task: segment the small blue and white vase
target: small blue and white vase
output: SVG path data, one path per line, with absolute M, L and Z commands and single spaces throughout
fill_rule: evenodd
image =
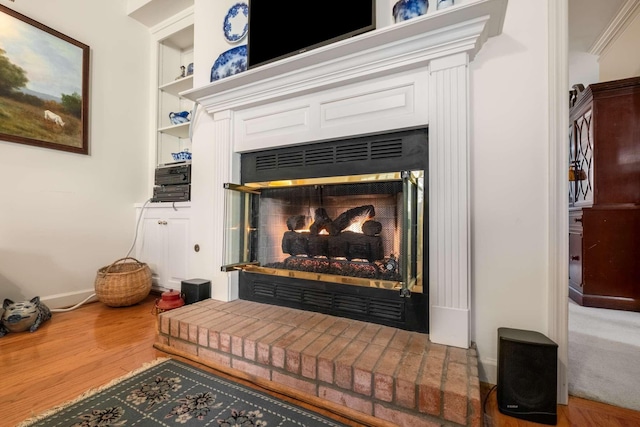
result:
M 394 22 L 397 23 L 426 14 L 428 9 L 429 4 L 428 0 L 399 0 L 393 7 L 393 12 Z
M 190 112 L 188 111 L 183 111 L 181 112 L 170 112 L 169 115 L 170 121 L 173 125 L 177 125 L 183 123 L 189 122 L 190 120 Z
M 441 10 L 449 7 L 454 5 L 454 1 L 456 0 L 437 0 L 436 10 Z

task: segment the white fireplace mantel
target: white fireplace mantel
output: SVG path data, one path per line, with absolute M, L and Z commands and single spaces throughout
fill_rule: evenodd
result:
M 385 76 L 427 65 L 431 60 L 463 52 L 467 53 L 471 62 L 487 38 L 501 33 L 508 0 L 468 0 L 449 8 L 385 27 L 236 74 L 201 87 L 182 92 L 181 96 L 196 101 L 210 113 L 230 109 L 245 108 L 373 78 Z
M 501 33 L 508 0 L 468 0 L 454 6 L 252 69 L 182 93 L 183 97 L 196 101 L 207 113 L 203 119 L 196 115 L 193 124 L 192 226 L 199 231 L 197 244 L 201 251 L 190 262 L 193 276 L 212 278 L 212 283 L 228 283 L 228 288 L 212 287 L 212 297 L 227 300 L 237 298 L 233 274 L 219 272 L 223 254 L 221 225 L 224 219 L 222 183 L 236 180 L 239 176 L 239 153 L 278 145 L 304 143 L 329 137 L 344 137 L 368 131 L 392 130 L 408 126 L 429 126 L 429 335 L 432 342 L 466 348 L 470 345 L 470 313 L 471 309 L 469 204 L 469 73 L 468 66 L 487 39 Z

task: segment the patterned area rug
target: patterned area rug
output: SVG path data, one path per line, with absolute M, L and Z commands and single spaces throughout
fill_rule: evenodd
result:
M 133 426 L 168 426 L 277 427 L 302 426 L 345 427 L 345 425 L 307 410 L 282 401 L 255 390 L 226 380 L 176 360 L 164 359 L 117 380 L 100 389 L 89 391 L 73 402 L 68 403 L 22 423 L 17 427 L 36 426 L 76 426 L 80 427 Z

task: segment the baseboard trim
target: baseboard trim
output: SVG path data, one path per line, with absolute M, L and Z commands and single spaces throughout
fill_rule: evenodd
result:
M 63 309 L 72 307 L 85 301 L 85 303 L 89 303 L 98 301 L 98 299 L 95 295 L 95 290 L 92 288 L 79 291 L 45 296 L 41 296 L 40 300 L 47 305 L 50 309 Z
M 479 366 L 479 381 L 490 384 L 497 384 L 497 359 L 493 358 L 478 358 Z
M 435 343 L 468 349 L 470 347 L 469 324 L 469 319 L 470 311 L 466 309 L 438 306 L 431 306 L 430 311 L 429 334 L 430 340 Z

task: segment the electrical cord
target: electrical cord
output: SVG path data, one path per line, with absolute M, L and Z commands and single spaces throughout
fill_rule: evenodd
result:
M 77 304 L 71 307 L 60 309 L 50 309 L 51 312 L 64 312 L 71 311 L 79 307 L 84 304 L 92 298 L 96 296 L 96 295 L 97 294 L 93 293 L 84 300 Z
M 490 396 L 492 392 L 496 389 L 497 385 L 493 385 L 493 386 L 489 391 L 486 396 L 483 405 L 483 414 L 486 414 L 486 406 Z
M 125 257 L 129 257 L 135 246 L 137 240 L 140 221 L 143 216 L 146 205 L 153 199 L 149 198 L 144 203 L 141 209 L 140 215 L 137 220 L 135 230 L 134 238 L 131 247 L 127 253 Z
M 140 221 L 142 217 L 147 204 L 151 201 L 150 197 L 143 205 L 141 209 L 140 215 L 137 220 L 135 230 L 133 243 L 126 256 L 128 258 L 135 246 L 137 240 Z M 85 299 L 79 303 L 71 307 L 59 309 L 50 309 L 51 312 L 66 312 L 74 310 L 78 308 L 87 302 L 91 299 L 97 295 L 94 292 Z

